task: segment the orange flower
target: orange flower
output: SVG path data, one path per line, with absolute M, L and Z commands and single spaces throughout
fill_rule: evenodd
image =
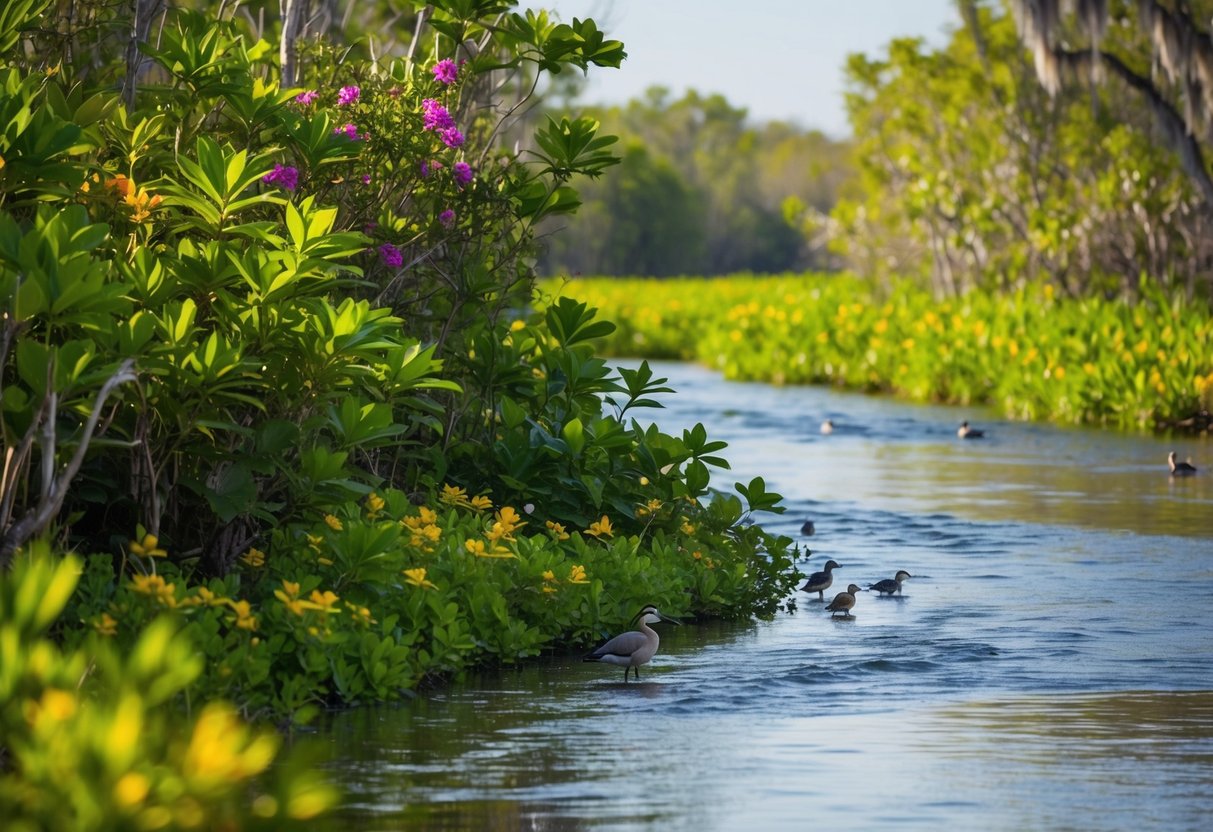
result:
M 613 529 L 608 516 L 604 514 L 600 520 L 591 524 L 587 533 L 598 538 L 613 536 Z

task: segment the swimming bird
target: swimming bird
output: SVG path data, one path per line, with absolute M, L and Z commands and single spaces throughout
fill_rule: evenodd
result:
M 819 600 L 824 600 L 824 590 L 830 587 L 832 583 L 832 570 L 836 568 L 840 568 L 840 565 L 831 559 L 826 562 L 823 567 L 823 571 L 813 573 L 809 576 L 805 585 L 800 588 L 803 591 L 810 593 L 815 592 L 819 592 Z
M 815 523 L 811 520 L 807 520 L 802 524 L 801 531 L 801 535 L 811 536 L 815 534 Z
M 901 594 L 901 584 L 907 579 L 912 578 L 911 574 L 904 570 L 899 570 L 893 579 L 883 579 L 869 586 L 869 590 L 875 590 L 882 595 L 886 595 L 891 596 L 895 593 Z
M 821 434 L 828 435 L 832 433 L 834 429 L 834 424 L 831 419 L 827 419 L 822 422 L 820 429 Z
M 983 438 L 986 433 L 982 430 L 975 429 L 970 427 L 968 421 L 962 421 L 957 433 L 958 437 L 964 439 L 976 439 Z
M 1168 456 L 1168 462 L 1171 476 L 1190 476 L 1196 474 L 1197 469 L 1188 462 L 1177 462 L 1177 456 L 1175 452 L 1171 451 Z
M 843 613 L 845 617 L 851 617 L 850 610 L 855 606 L 856 600 L 856 594 L 862 590 L 858 585 L 850 584 L 846 592 L 839 592 L 825 609 L 832 612 L 831 618 L 835 617 L 839 612 Z
M 659 635 L 647 625 L 664 621 L 678 626 L 681 622 L 664 615 L 653 605 L 647 605 L 632 619 L 632 623 L 639 622 L 639 630 L 624 633 L 611 639 L 591 653 L 584 656 L 583 661 L 603 662 L 625 667 L 625 684 L 628 679 L 629 671 L 634 669 L 636 680 L 639 681 L 638 667 L 649 662 L 657 651 L 659 644 Z

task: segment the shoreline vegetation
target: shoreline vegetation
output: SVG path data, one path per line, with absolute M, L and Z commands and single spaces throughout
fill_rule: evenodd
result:
M 545 281 L 545 291 L 577 298 L 617 325 L 615 331 L 597 343 L 604 354 L 693 361 L 723 372 L 725 378 L 787 384 L 816 383 L 894 395 L 917 401 L 988 405 L 1009 418 L 1126 429 L 1208 431 L 1213 402 L 1213 315 L 1206 304 L 1185 301 L 1144 284 L 1137 304 L 1099 298 L 1069 299 L 1057 296 L 1049 284 L 1034 284 L 1008 294 L 971 293 L 943 302 L 905 280 L 886 286 L 845 274 L 761 276 L 744 274 L 721 278 L 584 278 Z
M 543 12 L 514 12 L 510 3 L 436 2 L 400 15 L 380 4 L 357 6 L 351 31 L 301 37 L 296 19 L 272 47 L 254 16 L 168 9 L 136 52 L 129 6 L 85 2 L 89 14 L 60 16 L 43 0 L 20 0 L 0 20 L 0 354 L 4 452 L 0 507 L 0 810 L 9 829 L 304 829 L 338 799 L 297 746 L 285 750 L 272 727 L 308 723 L 321 708 L 403 699 L 423 681 L 600 641 L 650 602 L 683 618 L 772 616 L 799 579 L 792 541 L 754 525 L 755 516 L 784 509 L 759 477 L 723 493 L 712 488 L 712 473 L 729 465 L 701 425 L 671 436 L 630 417 L 672 391 L 646 367 L 613 371 L 590 344 L 614 327 L 571 299 L 533 309 L 538 224 L 577 209 L 574 176 L 596 176 L 619 160 L 594 119 L 560 117 L 519 124 L 545 74 L 620 65 L 625 51 L 587 19 L 562 24 Z M 413 41 L 378 54 L 362 35 L 391 24 Z

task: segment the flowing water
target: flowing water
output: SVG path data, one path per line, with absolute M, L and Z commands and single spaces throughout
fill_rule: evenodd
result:
M 831 591 L 911 571 L 901 598 L 861 594 L 852 620 L 831 620 L 819 601 L 800 592 L 796 612 L 757 623 L 662 626 L 661 650 L 636 683 L 623 685 L 618 669 L 566 657 L 539 660 L 426 694 L 402 706 L 353 710 L 333 717 L 320 736 L 332 747 L 331 769 L 348 796 L 332 828 L 379 830 L 737 830 L 822 828 L 977 829 L 1208 829 L 1213 797 L 1213 448 L 1201 440 L 1156 438 L 998 421 L 977 410 L 922 406 L 822 389 L 731 383 L 692 365 L 656 364 L 679 392 L 651 415 L 669 433 L 703 421 L 712 438 L 726 440 L 733 470 L 715 475 L 718 488 L 759 475 L 786 498 L 788 514 L 762 522 L 813 549 L 808 569 L 832 558 L 841 564 Z M 1202 469 L 1196 477 L 1172 480 L 1165 456 L 1172 448 Z M 986 439 L 961 441 L 954 431 L 963 417 L 988 430 Z M 825 417 L 838 426 L 829 437 L 818 432 Z M 812 538 L 799 534 L 807 518 L 816 524 Z

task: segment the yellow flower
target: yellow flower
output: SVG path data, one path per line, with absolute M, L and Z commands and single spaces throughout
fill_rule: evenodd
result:
M 1053 371 L 1053 375 L 1055 379 L 1061 380 L 1065 378 L 1066 371 L 1064 367 L 1058 365 Z
M 32 724 L 65 721 L 73 716 L 77 709 L 77 699 L 72 692 L 55 688 L 46 688 L 38 702 L 27 701 L 26 708 L 26 718 Z
M 240 560 L 252 568 L 259 568 L 265 565 L 265 553 L 258 549 L 251 547 L 247 552 L 240 556 Z
M 660 510 L 663 504 L 661 500 L 655 498 L 650 500 L 646 504 L 638 507 L 636 511 L 637 516 L 646 516 L 655 513 Z
M 315 604 L 317 609 L 325 613 L 333 613 L 338 611 L 333 609 L 339 598 L 336 594 L 331 591 L 325 591 L 313 590 L 310 596 L 311 602 Z
M 600 521 L 592 523 L 587 532 L 589 534 L 596 537 L 613 537 L 613 530 L 608 516 L 604 514 Z
M 150 782 L 146 776 L 137 772 L 128 772 L 119 779 L 114 787 L 114 797 L 117 804 L 123 807 L 129 807 L 141 803 L 146 797 L 150 790 Z
M 244 725 L 230 705 L 213 703 L 205 707 L 195 724 L 193 733 L 182 761 L 182 771 L 191 791 L 202 793 L 212 792 L 217 784 L 236 783 L 258 774 L 266 768 L 272 760 L 279 743 L 277 735 L 270 732 L 254 732 Z
M 361 624 L 366 625 L 377 623 L 371 614 L 369 608 L 353 604 L 347 601 L 346 606 L 350 611 L 352 616 Z
M 557 580 L 553 571 L 551 570 L 546 570 L 543 574 L 543 578 L 545 581 L 554 582 Z
M 252 614 L 250 603 L 246 600 L 230 601 L 230 607 L 236 615 L 235 624 L 238 628 L 254 631 L 257 629 L 257 620 Z
M 511 532 L 527 524 L 522 519 L 515 509 L 509 506 L 504 506 L 496 515 L 497 521 L 505 527 Z
M 587 584 L 590 582 L 582 565 L 575 565 L 571 568 L 568 579 L 568 582 L 574 584 Z
M 549 520 L 545 525 L 554 535 L 558 541 L 568 540 L 570 536 L 563 525 Z
M 478 557 L 489 558 L 513 558 L 517 557 L 514 553 L 498 545 L 494 545 L 491 549 L 487 548 L 484 541 L 468 539 L 465 543 L 465 547 L 468 552 Z
M 93 624 L 94 628 L 98 634 L 105 636 L 112 636 L 117 634 L 117 622 L 111 615 L 103 612 L 98 621 Z
M 132 554 L 153 557 L 167 557 L 167 551 L 158 547 L 158 539 L 155 535 L 149 534 L 145 534 L 141 541 L 131 540 L 128 545 L 128 549 Z
M 324 541 L 324 537 L 317 535 L 307 534 L 306 537 L 309 547 L 318 553 L 320 552 L 320 548 Z
M 516 332 L 526 327 L 526 322 L 521 319 L 517 319 L 512 321 L 510 327 L 510 332 Z
M 367 517 L 373 519 L 379 515 L 385 506 L 385 500 L 377 494 L 373 492 L 367 496 L 365 503 L 367 508 Z
M 324 521 L 333 531 L 343 531 L 343 525 L 340 519 L 331 514 L 326 514 Z
M 492 503 L 491 499 L 484 495 L 480 495 L 471 499 L 470 503 L 471 507 L 480 510 L 487 510 L 492 508 Z
M 681 530 L 684 534 L 689 535 L 693 535 L 695 532 L 695 526 L 685 519 L 681 523 Z
M 284 579 L 283 582 L 283 589 L 290 598 L 296 598 L 300 590 L 300 584 L 296 582 L 291 582 Z
M 427 572 L 426 568 L 405 569 L 403 573 L 406 577 L 406 583 L 422 588 L 431 589 L 437 589 L 437 586 L 426 578 Z
M 207 606 L 221 606 L 229 603 L 229 599 L 222 596 L 218 596 L 206 586 L 200 586 L 196 588 L 195 603 Z
M 444 484 L 439 499 L 444 503 L 455 506 L 471 507 L 471 503 L 468 499 L 466 490 L 460 487 Z
M 147 595 L 162 604 L 170 608 L 175 608 L 177 605 L 175 597 L 175 585 L 166 583 L 163 577 L 155 574 L 151 575 L 137 575 L 132 578 L 132 588 L 137 592 Z

